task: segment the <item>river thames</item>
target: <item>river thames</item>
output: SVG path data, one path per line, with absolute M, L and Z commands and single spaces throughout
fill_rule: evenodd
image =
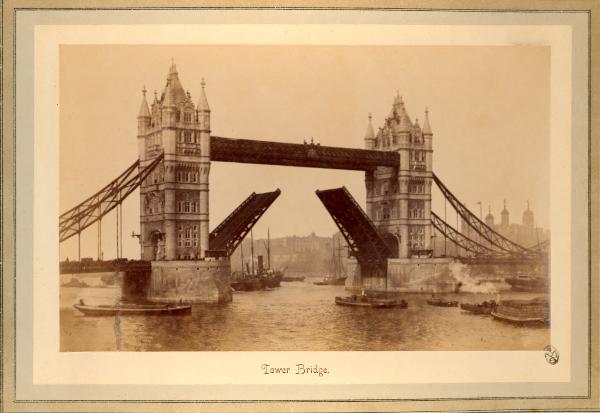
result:
M 335 296 L 348 295 L 343 286 L 317 286 L 312 283 L 318 279 L 307 278 L 304 282 L 282 282 L 281 287 L 270 291 L 234 292 L 232 303 L 222 305 L 194 305 L 190 315 L 178 316 L 144 316 L 92 317 L 81 314 L 72 306 L 82 298 L 86 304 L 112 304 L 120 298 L 120 288 L 91 288 L 61 287 L 60 330 L 60 351 L 342 351 L 463 350 L 541 350 L 550 343 L 550 329 L 546 327 L 521 327 L 495 320 L 491 317 L 467 313 L 456 307 L 436 307 L 426 304 L 429 294 L 405 294 L 401 296 L 408 302 L 408 308 L 375 309 L 338 306 L 334 304 Z M 497 294 L 460 293 L 443 295 L 448 299 L 473 303 L 497 298 Z M 508 292 L 501 294 L 500 299 L 520 298 L 526 299 L 544 295 L 538 294 Z

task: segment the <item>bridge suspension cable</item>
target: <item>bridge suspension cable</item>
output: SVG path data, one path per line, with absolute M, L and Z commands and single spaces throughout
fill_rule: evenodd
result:
M 161 154 L 145 167 L 139 169 L 140 163 L 139 159 L 135 162 L 120 175 L 96 193 L 74 207 L 59 216 L 59 241 L 62 242 L 75 235 L 79 234 L 84 230 L 96 222 L 117 206 L 121 204 L 126 197 L 134 191 L 149 174 L 163 160 L 163 154 Z
M 431 220 L 432 224 L 445 238 L 445 240 L 448 239 L 456 245 L 465 250 L 480 255 L 491 255 L 495 253 L 495 251 L 465 236 L 448 224 L 436 214 L 432 210 L 431 215 Z
M 433 179 L 436 184 L 444 196 L 466 223 L 478 233 L 482 237 L 488 241 L 497 248 L 510 254 L 523 255 L 535 255 L 537 252 L 526 248 L 506 238 L 488 226 L 464 206 L 441 181 L 435 174 L 432 174 Z

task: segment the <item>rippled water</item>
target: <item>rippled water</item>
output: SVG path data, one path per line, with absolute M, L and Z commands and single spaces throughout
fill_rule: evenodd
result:
M 460 308 L 443 308 L 426 305 L 427 294 L 406 294 L 402 296 L 409 304 L 409 308 L 374 309 L 336 306 L 333 299 L 337 295 L 348 295 L 343 286 L 314 286 L 308 277 L 304 282 L 282 283 L 281 288 L 267 291 L 233 293 L 233 303 L 218 306 L 194 305 L 191 316 L 169 316 L 90 317 L 83 315 L 71 306 L 82 298 L 88 304 L 104 304 L 116 302 L 120 294 L 119 288 L 61 288 L 61 351 L 214 351 L 218 350 L 235 351 L 312 351 L 335 350 L 355 351 L 368 350 L 542 350 L 550 341 L 549 327 L 519 327 L 482 316 L 463 312 Z M 462 293 L 444 295 L 461 302 L 477 302 L 497 298 L 491 295 Z M 541 294 L 503 293 L 501 298 L 530 298 Z

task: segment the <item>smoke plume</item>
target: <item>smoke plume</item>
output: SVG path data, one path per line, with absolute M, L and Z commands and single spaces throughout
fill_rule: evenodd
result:
M 469 267 L 466 265 L 458 262 L 450 263 L 451 276 L 460 284 L 460 292 L 483 293 L 490 293 L 488 294 L 498 293 L 497 287 L 493 284 L 489 282 L 481 282 L 471 277 Z

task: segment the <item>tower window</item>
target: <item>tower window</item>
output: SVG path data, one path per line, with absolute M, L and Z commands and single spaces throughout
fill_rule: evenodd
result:
M 191 143 L 192 141 L 192 135 L 191 131 L 184 131 L 185 141 L 187 143 Z
M 184 122 L 191 122 L 191 113 L 185 113 L 184 116 Z

